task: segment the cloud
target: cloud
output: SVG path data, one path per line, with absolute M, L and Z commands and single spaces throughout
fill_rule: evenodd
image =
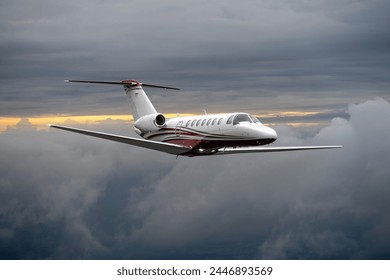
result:
M 314 98 L 318 104 L 327 104 L 327 110 L 377 96 L 388 97 L 389 75 L 389 45 L 388 18 L 385 12 L 389 5 L 387 1 L 371 1 L 366 3 L 353 1 L 261 1 L 246 1 L 240 4 L 233 1 L 186 1 L 171 1 L 165 4 L 158 1 L 118 1 L 114 3 L 93 0 L 55 3 L 45 0 L 34 1 L 34 5 L 20 1 L 2 1 L 0 29 L 2 36 L 0 47 L 0 101 L 0 110 L 2 115 L 23 116 L 58 113 L 67 114 L 92 114 L 97 112 L 107 115 L 107 109 L 123 114 L 128 111 L 122 104 L 122 95 L 115 95 L 116 89 L 86 86 L 80 87 L 65 85 L 61 81 L 69 78 L 118 80 L 128 78 L 133 78 L 153 83 L 173 84 L 185 89 L 175 97 L 175 103 L 189 111 L 200 110 L 206 105 L 215 108 L 229 109 L 240 103 L 241 96 L 251 97 L 251 103 L 261 103 L 264 97 L 280 97 L 275 106 L 291 106 L 295 108 L 306 105 L 306 101 Z M 172 110 L 171 100 L 160 98 L 162 110 Z M 227 98 L 231 101 L 230 105 L 221 105 L 221 98 Z M 295 98 L 296 103 L 292 105 L 286 97 Z M 106 106 L 92 106 L 98 102 Z
M 233 1 L 171 1 L 167 4 L 160 1 L 72 1 L 54 3 L 44 0 L 31 2 L 1 1 L 0 44 L 0 111 L 2 116 L 22 118 L 18 125 L 0 134 L 0 258 L 347 258 L 389 258 L 387 206 L 389 127 L 385 120 L 389 119 L 389 32 L 388 1 L 247 1 L 240 3 Z M 128 114 L 128 106 L 118 88 L 66 84 L 62 81 L 69 78 L 118 80 L 129 78 L 181 87 L 183 91 L 166 95 L 150 91 L 150 97 L 160 112 L 221 112 L 239 110 L 260 114 L 274 111 L 317 111 L 315 118 L 333 118 L 331 124 L 323 128 L 296 128 L 278 125 L 279 145 L 343 144 L 345 148 L 335 151 L 315 151 L 295 153 L 179 159 L 154 152 L 59 131 L 39 131 L 28 121 L 29 117 L 55 114 L 76 115 Z M 128 134 L 130 128 L 119 120 L 86 125 L 90 128 Z
M 0 164 L 0 258 L 97 259 L 104 258 L 123 259 L 210 259 L 246 259 L 251 258 L 270 259 L 383 259 L 389 256 L 389 223 L 387 218 L 390 175 L 387 168 L 390 164 L 389 149 L 390 127 L 384 120 L 390 118 L 390 103 L 380 97 L 362 103 L 350 105 L 346 110 L 348 118 L 334 118 L 328 126 L 309 133 L 297 127 L 277 126 L 280 145 L 343 144 L 344 148 L 337 150 L 176 159 L 169 155 L 56 130 L 42 131 L 24 130 L 21 125 L 0 134 L 1 159 Z M 112 120 L 109 124 L 91 124 L 89 128 L 104 130 L 115 125 Z M 119 122 L 116 130 L 126 134 L 128 129 Z M 27 121 L 23 119 L 24 126 L 29 127 Z
M 211 249 L 207 247 L 211 242 L 222 243 L 228 252 L 227 256 L 236 257 L 236 240 L 246 243 L 258 242 L 259 248 L 258 254 L 250 257 L 269 258 L 382 258 L 389 255 L 388 242 L 384 239 L 389 232 L 386 216 L 389 210 L 385 197 L 387 197 L 389 177 L 387 170 L 390 160 L 385 151 L 389 149 L 387 140 L 390 135 L 388 125 L 376 120 L 386 119 L 390 112 L 390 104 L 379 98 L 356 105 L 351 105 L 348 110 L 351 119 L 335 118 L 330 125 L 323 129 L 313 138 L 303 138 L 292 129 L 284 129 L 279 137 L 289 139 L 282 144 L 343 144 L 344 148 L 339 151 L 304 153 L 291 153 L 241 157 L 217 158 L 204 158 L 181 162 L 161 181 L 156 185 L 156 191 L 151 194 L 138 211 L 145 214 L 144 225 L 132 236 L 139 242 L 164 245 L 168 248 L 205 244 L 204 250 Z M 370 245 L 374 240 L 368 241 L 367 236 L 371 236 L 372 232 L 381 236 L 377 239 L 383 246 L 376 244 L 374 251 Z

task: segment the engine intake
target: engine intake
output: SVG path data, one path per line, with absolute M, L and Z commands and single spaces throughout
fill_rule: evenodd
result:
M 158 114 L 157 116 L 156 114 L 154 121 L 157 127 L 161 127 L 160 128 L 165 125 L 166 120 L 164 116 L 162 114 Z
M 137 132 L 145 133 L 157 131 L 165 125 L 166 121 L 165 116 L 159 113 L 157 114 L 152 114 L 144 116 L 135 121 L 134 126 L 135 127 Z

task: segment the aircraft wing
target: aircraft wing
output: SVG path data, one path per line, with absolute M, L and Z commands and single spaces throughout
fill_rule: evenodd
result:
M 281 147 L 245 147 L 229 148 L 219 149 L 216 155 L 228 154 L 247 153 L 255 153 L 276 152 L 292 151 L 305 150 L 326 149 L 340 148 L 343 146 L 338 145 L 336 146 L 303 146 Z
M 51 127 L 64 130 L 82 134 L 95 137 L 101 138 L 113 141 L 119 142 L 136 146 L 164 152 L 171 154 L 177 155 L 182 154 L 190 150 L 192 148 L 179 145 L 167 143 L 153 141 L 137 138 L 135 138 L 110 134 L 75 128 L 50 124 L 49 127 Z

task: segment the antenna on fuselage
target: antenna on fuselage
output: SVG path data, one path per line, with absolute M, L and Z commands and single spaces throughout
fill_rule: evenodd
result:
M 206 109 L 203 109 L 204 114 L 207 115 L 207 113 Z

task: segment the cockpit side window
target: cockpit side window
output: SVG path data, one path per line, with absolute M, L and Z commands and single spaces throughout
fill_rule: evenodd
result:
M 226 123 L 227 124 L 231 124 L 233 119 L 234 115 L 233 115 L 229 117 Z
M 245 114 L 239 114 L 235 115 L 233 122 L 233 125 L 237 125 L 238 124 L 241 122 L 248 122 L 252 123 L 253 122 L 251 118 L 250 119 L 249 115 Z

